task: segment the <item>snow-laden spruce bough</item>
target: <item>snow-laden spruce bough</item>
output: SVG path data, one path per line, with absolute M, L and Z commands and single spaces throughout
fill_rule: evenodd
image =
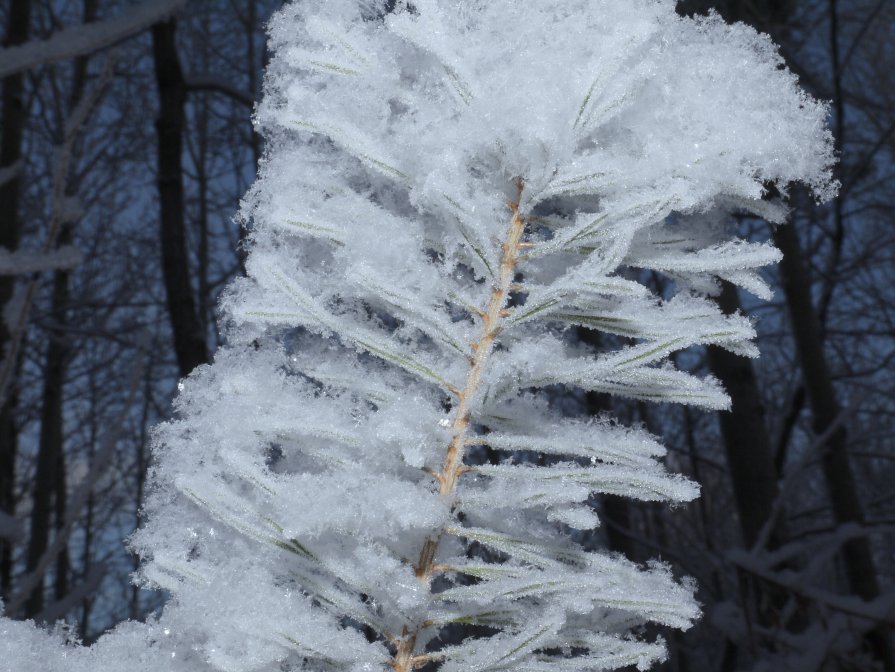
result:
M 271 63 L 256 120 L 267 141 L 267 157 L 241 211 L 252 223 L 247 278 L 232 283 L 222 305 L 228 345 L 183 383 L 175 420 L 158 428 L 147 521 L 131 542 L 145 560 L 138 580 L 168 590 L 170 601 L 157 621 L 124 624 L 89 649 L 67 646 L 28 625 L 1 621 L 0 668 L 17 671 L 410 670 L 435 662 L 443 672 L 646 669 L 666 655 L 663 643 L 635 637 L 647 622 L 686 629 L 699 614 L 692 587 L 658 564 L 642 567 L 606 552 L 583 550 L 571 533 L 600 524 L 588 501 L 591 493 L 611 493 L 644 500 L 689 501 L 698 495 L 697 485 L 662 469 L 663 448 L 652 435 L 608 421 L 564 418 L 544 401 L 543 388 L 557 384 L 635 399 L 723 409 L 730 403 L 716 381 L 675 369 L 669 353 L 711 343 L 753 357 L 753 327 L 743 315 L 724 316 L 709 298 L 723 278 L 763 298 L 770 292 L 755 270 L 779 259 L 769 244 L 735 240 L 728 215 L 738 211 L 782 221 L 784 206 L 761 199 L 768 184 L 807 183 L 821 199 L 831 193 L 831 147 L 823 106 L 801 92 L 768 39 L 741 25 L 678 18 L 671 0 L 451 1 L 447 0 L 294 2 L 271 21 Z M 594 355 L 568 338 L 571 324 L 617 335 L 618 347 Z M 653 270 L 673 280 L 674 297 L 661 298 L 639 280 Z M 477 467 L 484 447 L 500 459 Z M 481 626 L 458 639 L 456 624 Z

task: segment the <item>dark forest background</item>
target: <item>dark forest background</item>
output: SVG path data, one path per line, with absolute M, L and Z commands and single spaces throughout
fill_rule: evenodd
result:
M 208 360 L 218 345 L 214 306 L 224 284 L 242 271 L 241 226 L 233 217 L 264 150 L 250 122 L 266 59 L 264 26 L 278 0 L 3 0 L 0 120 L 0 382 L 0 593 L 8 615 L 50 623 L 63 618 L 86 643 L 125 618 L 141 619 L 161 607 L 165 596 L 130 585 L 136 562 L 121 542 L 140 522 L 152 426 L 167 417 L 178 379 Z M 699 501 L 673 510 L 607 496 L 593 499 L 605 523 L 585 543 L 623 553 L 638 562 L 658 557 L 697 581 L 705 616 L 689 633 L 664 633 L 672 649 L 666 671 L 707 672 L 748 669 L 848 671 L 895 670 L 895 225 L 895 3 L 884 0 L 685 0 L 681 13 L 717 12 L 770 34 L 807 91 L 831 104 L 829 121 L 839 154 L 840 196 L 820 206 L 799 189 L 791 192 L 792 220 L 777 229 L 755 218 L 740 221 L 743 236 L 773 240 L 786 256 L 778 268 L 767 270 L 776 298 L 762 303 L 726 285 L 718 299 L 725 311 L 741 310 L 757 319 L 761 360 L 738 359 L 719 349 L 687 352 L 678 365 L 719 377 L 733 397 L 733 412 L 713 413 L 617 401 L 596 394 L 574 399 L 580 412 L 613 414 L 662 436 L 669 447 L 669 468 L 688 474 L 704 486 Z M 599 347 L 599 334 L 581 329 L 580 340 Z

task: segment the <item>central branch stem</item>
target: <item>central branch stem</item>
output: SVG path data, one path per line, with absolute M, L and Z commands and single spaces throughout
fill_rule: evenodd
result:
M 510 203 L 512 218 L 502 249 L 499 273 L 494 284 L 486 309 L 481 312 L 482 330 L 479 339 L 471 344 L 473 353 L 464 387 L 458 394 L 458 405 L 452 425 L 452 436 L 441 471 L 436 476 L 440 485 L 439 494 L 446 498 L 454 494 L 459 477 L 462 473 L 464 450 L 470 425 L 470 404 L 478 388 L 495 339 L 500 330 L 506 304 L 518 261 L 525 221 L 518 208 L 525 182 L 520 178 L 516 178 L 517 195 L 516 200 Z M 423 626 L 418 626 L 414 631 L 405 633 L 397 644 L 397 652 L 391 663 L 396 672 L 409 672 L 414 666 L 413 652 L 419 632 Z M 415 569 L 416 576 L 426 583 L 430 581 L 439 542 L 445 532 L 441 531 L 436 535 L 428 537 L 423 545 Z

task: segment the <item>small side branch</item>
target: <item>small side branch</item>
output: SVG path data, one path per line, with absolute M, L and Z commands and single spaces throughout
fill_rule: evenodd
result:
M 144 30 L 151 25 L 167 18 L 186 5 L 186 0 L 147 0 L 116 17 L 61 30 L 45 40 L 35 40 L 22 45 L 0 50 L 0 78 L 39 66 L 87 55 L 120 42 Z

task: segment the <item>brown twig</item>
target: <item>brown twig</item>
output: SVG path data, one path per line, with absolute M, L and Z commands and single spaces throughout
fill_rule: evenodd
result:
M 505 308 L 510 292 L 519 290 L 522 286 L 514 282 L 515 270 L 522 245 L 522 236 L 525 226 L 525 219 L 518 206 L 525 186 L 522 177 L 515 180 L 517 191 L 516 200 L 508 202 L 512 217 L 505 240 L 501 244 L 502 254 L 499 272 L 485 310 L 473 312 L 481 319 L 482 329 L 479 339 L 471 345 L 470 366 L 463 389 L 458 394 L 458 403 L 452 426 L 452 439 L 448 447 L 441 471 L 434 475 L 439 483 L 439 494 L 446 498 L 454 495 L 459 477 L 468 469 L 463 463 L 464 449 L 469 443 L 468 435 L 471 421 L 470 412 L 470 403 L 478 389 L 495 340 L 502 327 L 501 322 L 508 314 Z M 412 631 L 405 631 L 397 646 L 397 651 L 390 664 L 396 672 L 409 672 L 419 665 L 423 658 L 412 655 L 418 634 L 427 624 L 421 623 Z M 425 540 L 414 569 L 417 576 L 422 582 L 428 584 L 437 567 L 435 560 L 440 538 L 450 530 L 444 529 Z

